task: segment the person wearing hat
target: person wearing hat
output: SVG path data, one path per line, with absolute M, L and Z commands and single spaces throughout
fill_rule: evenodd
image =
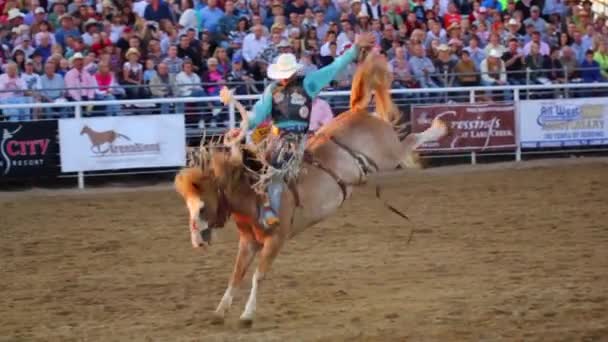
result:
M 329 65 L 316 71 L 303 76 L 298 73 L 302 67 L 297 61 L 295 56 L 290 53 L 280 55 L 275 63 L 270 65 L 267 70 L 267 77 L 274 81 L 265 90 L 261 98 L 255 103 L 249 118 L 249 130 L 254 129 L 270 116 L 276 129 L 275 138 L 269 149 L 270 161 L 275 167 L 280 168 L 285 166 L 281 156 L 304 145 L 310 122 L 310 114 L 313 100 L 320 92 L 326 86 L 352 62 L 355 61 L 362 49 L 371 48 L 375 43 L 375 35 L 368 33 L 363 33 L 356 38 L 355 45 Z M 284 183 L 282 178 L 277 177 L 272 179 L 267 189 L 267 195 L 260 212 L 262 226 L 268 229 L 275 227 L 279 222 L 277 215 Z M 240 129 L 232 129 L 228 134 L 233 137 L 241 134 Z M 231 102 L 232 98 L 223 98 L 225 103 Z M 293 167 L 299 168 L 299 164 Z
M 93 44 L 94 40 L 93 38 L 95 34 L 97 34 L 99 30 L 99 23 L 93 18 L 89 18 L 84 24 L 84 32 L 85 32 L 82 36 L 83 41 L 87 46 L 91 46 Z
M 72 101 L 78 101 L 95 100 L 95 91 L 98 87 L 95 78 L 88 72 L 84 68 L 84 56 L 79 51 L 71 57 L 69 61 L 72 67 L 66 74 L 64 78 L 67 91 L 68 99 Z
M 502 50 L 493 48 L 489 52 L 487 58 L 480 64 L 480 69 L 482 85 L 487 86 L 498 86 L 507 85 L 507 75 L 504 61 L 501 59 L 502 55 Z M 510 98 L 510 92 L 507 90 L 503 91 L 505 100 Z M 491 96 L 491 91 L 488 91 L 486 95 Z
M 65 48 L 66 44 L 66 40 L 68 36 L 76 37 L 80 37 L 80 31 L 75 27 L 73 17 L 69 14 L 63 14 L 59 19 L 61 27 L 56 30 L 55 34 L 56 42 Z
M 235 53 L 232 57 L 231 61 L 232 63 L 230 71 L 226 77 L 226 81 L 231 84 L 236 84 L 235 93 L 241 95 L 250 94 L 249 90 L 253 90 L 253 93 L 258 93 L 258 89 L 255 87 L 254 82 L 253 75 L 249 74 L 246 69 L 243 68 L 243 58 L 241 54 Z
M 7 19 L 10 27 L 17 27 L 22 24 L 24 23 L 24 19 L 25 15 L 17 8 L 13 8 L 8 11 L 8 15 Z
M 139 61 L 141 54 L 138 49 L 134 48 L 129 48 L 125 55 L 126 61 L 123 66 L 123 79 L 127 86 L 126 91 L 127 97 L 131 99 L 143 98 L 143 65 Z
M 534 25 L 535 30 L 543 34 L 545 33 L 546 29 L 547 22 L 540 16 L 540 8 L 535 5 L 531 7 L 530 13 L 530 17 L 524 20 L 524 25 L 528 25 L 530 24 Z

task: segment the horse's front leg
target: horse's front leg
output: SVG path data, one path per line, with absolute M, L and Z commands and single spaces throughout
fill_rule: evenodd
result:
M 241 284 L 244 277 L 256 254 L 259 249 L 258 243 L 254 240 L 252 235 L 240 232 L 239 246 L 233 272 L 226 290 L 215 312 L 214 322 L 218 324 L 223 323 L 224 317 L 226 312 L 231 306 L 235 291 Z
M 257 299 L 257 293 L 259 288 L 260 282 L 264 279 L 265 275 L 269 272 L 271 265 L 281 248 L 285 239 L 281 234 L 275 234 L 268 237 L 264 240 L 264 245 L 260 253 L 260 258 L 258 266 L 252 278 L 252 286 L 249 297 L 244 310 L 240 318 L 241 325 L 248 327 L 252 325 L 256 309 Z

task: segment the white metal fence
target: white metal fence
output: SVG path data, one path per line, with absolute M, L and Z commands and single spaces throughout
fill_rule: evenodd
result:
M 0 111 L 21 109 L 31 111 L 43 111 L 48 108 L 65 108 L 64 116 L 78 118 L 91 116 L 128 115 L 138 115 L 129 108 L 139 108 L 145 110 L 157 110 L 165 103 L 176 109 L 176 104 L 190 104 L 195 108 L 191 111 L 185 107 L 186 124 L 186 138 L 197 140 L 205 130 L 207 135 L 220 134 L 229 128 L 236 126 L 240 120 L 233 106 L 222 108 L 218 97 L 187 97 L 183 98 L 163 98 L 132 100 L 68 102 L 59 103 L 0 104 Z M 597 83 L 589 84 L 579 83 L 577 84 L 529 85 L 521 86 L 511 85 L 487 87 L 430 88 L 410 89 L 393 89 L 392 94 L 395 102 L 406 116 L 409 116 L 409 106 L 418 104 L 475 103 L 486 101 L 513 101 L 516 107 L 515 126 L 518 126 L 517 120 L 523 115 L 519 107 L 522 100 L 532 98 L 578 98 L 608 96 L 608 83 Z M 482 152 L 482 156 L 512 155 L 515 160 L 520 161 L 523 154 L 544 154 L 568 151 L 576 152 L 608 150 L 605 145 L 589 149 L 570 149 L 534 150 L 528 151 L 522 150 L 518 129 L 516 129 L 517 148 L 513 151 Z M 102 175 L 107 176 L 140 173 L 151 173 L 174 172 L 175 168 L 168 169 L 138 170 L 114 170 L 110 172 L 92 172 L 64 173 L 61 177 L 77 177 L 79 188 L 84 188 L 85 177 Z M 350 90 L 323 92 L 319 95 L 331 104 L 334 114 L 338 114 L 348 109 Z M 475 152 L 465 153 L 445 153 L 428 155 L 427 158 L 470 157 L 471 163 L 476 163 L 480 154 Z M 206 122 L 209 116 L 213 117 L 215 107 L 223 114 L 225 119 L 210 125 Z M 247 104 L 252 104 L 261 95 L 243 95 L 236 98 Z M 118 108 L 125 113 L 116 113 L 104 111 L 92 112 L 90 108 Z M 57 120 L 53 113 L 41 115 L 40 120 Z M 201 105 L 205 106 L 209 111 L 200 111 Z

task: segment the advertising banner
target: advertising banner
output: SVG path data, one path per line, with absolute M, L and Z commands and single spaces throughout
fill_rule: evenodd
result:
M 0 176 L 8 178 L 34 177 L 45 176 L 54 176 L 59 173 L 58 160 L 57 133 L 57 121 L 53 120 L 43 121 L 0 122 Z
M 587 98 L 583 99 L 564 99 L 524 101 L 520 103 L 519 117 L 520 139 L 523 148 L 557 147 L 574 146 L 597 145 L 608 144 L 608 98 Z
M 61 168 L 62 172 L 127 169 L 132 168 L 146 168 L 184 166 L 186 161 L 186 148 L 184 115 L 152 115 L 71 119 L 60 119 L 59 126 Z
M 412 133 L 419 133 L 429 128 L 434 118 L 439 117 L 446 123 L 451 130 L 449 135 L 436 141 L 419 146 L 418 151 L 451 151 L 458 152 L 496 150 L 514 150 L 516 146 L 515 121 L 515 112 L 513 104 L 447 104 L 445 105 L 421 105 L 412 107 Z

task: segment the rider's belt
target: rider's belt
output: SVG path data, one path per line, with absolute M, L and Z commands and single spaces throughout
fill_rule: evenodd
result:
M 305 127 L 298 126 L 286 128 L 280 128 L 274 125 L 273 125 L 271 129 L 272 134 L 275 136 L 279 136 L 286 133 L 307 133 L 308 131 L 309 130 Z

